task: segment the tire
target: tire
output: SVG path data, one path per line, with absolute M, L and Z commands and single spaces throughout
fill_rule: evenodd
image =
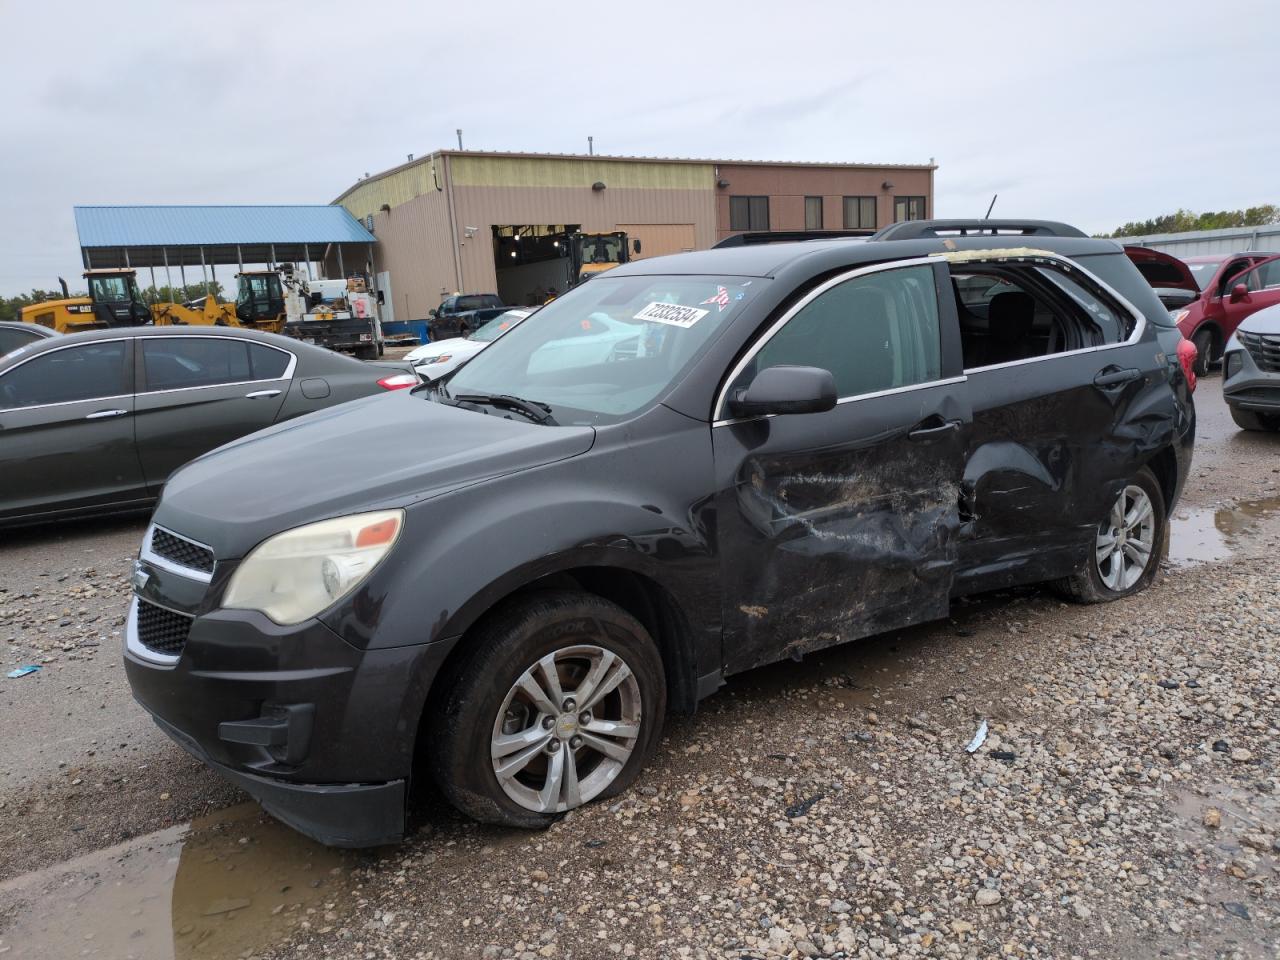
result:
M 1237 426 L 1244 430 L 1251 431 L 1262 431 L 1275 432 L 1280 426 L 1275 416 L 1263 414 L 1253 411 L 1242 409 L 1233 405 L 1228 405 L 1232 418 Z
M 657 647 L 641 624 L 616 605 L 587 593 L 559 591 L 534 594 L 483 622 L 463 639 L 475 652 L 438 680 L 448 692 L 436 703 L 420 736 L 428 737 L 427 762 L 437 788 L 462 812 L 485 823 L 534 829 L 547 827 L 566 811 L 584 803 L 617 795 L 633 782 L 659 741 L 666 707 L 665 673 Z M 564 707 L 599 670 L 594 689 L 609 688 L 601 701 L 589 701 L 590 721 L 576 702 Z M 527 683 L 531 681 L 545 708 L 556 697 L 543 666 L 553 664 L 562 699 L 558 713 L 540 708 Z M 561 771 L 558 790 L 549 789 L 556 768 Z M 607 724 L 635 733 L 604 733 Z M 576 794 L 570 782 L 570 761 L 579 786 Z M 511 772 L 500 777 L 498 766 L 507 765 Z M 610 754 L 596 747 L 604 743 Z
M 1216 358 L 1213 355 L 1216 342 L 1216 336 L 1212 330 L 1203 327 L 1193 335 L 1192 341 L 1197 349 L 1197 357 L 1194 364 L 1193 371 L 1197 377 L 1203 377 L 1207 375 L 1211 365 Z
M 1101 556 L 1117 518 L 1114 507 L 1099 525 L 1094 547 L 1080 572 L 1053 584 L 1058 592 L 1071 601 L 1086 604 L 1108 602 L 1138 593 L 1149 585 L 1158 568 L 1168 534 L 1166 507 L 1161 487 L 1153 472 L 1144 466 L 1121 492 L 1117 507 L 1123 500 L 1127 512 L 1130 502 L 1136 507 L 1143 496 L 1151 508 L 1150 527 L 1138 522 L 1123 537 L 1110 539 L 1113 555 L 1104 560 Z M 1136 567 L 1134 555 L 1142 552 L 1140 548 L 1125 549 L 1145 542 L 1148 548 L 1144 566 L 1134 574 L 1127 573 L 1130 562 Z M 1121 576 L 1116 576 L 1116 560 L 1123 565 Z M 1149 542 L 1140 538 L 1148 535 Z M 1114 547 L 1117 538 L 1120 546 Z

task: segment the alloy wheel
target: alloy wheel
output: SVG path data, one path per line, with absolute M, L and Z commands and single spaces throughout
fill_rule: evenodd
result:
M 607 788 L 627 764 L 637 744 L 643 719 L 640 687 L 633 672 L 620 655 L 596 645 L 574 645 L 546 655 L 522 673 L 509 690 L 494 720 L 490 751 L 494 774 L 506 795 L 526 810 L 542 813 L 563 812 L 589 802 Z
M 1100 524 L 1096 538 L 1096 562 L 1101 581 L 1112 591 L 1123 592 L 1133 587 L 1142 577 L 1152 560 L 1156 531 L 1155 511 L 1150 497 L 1142 487 L 1130 484 L 1123 490 L 1106 519 Z

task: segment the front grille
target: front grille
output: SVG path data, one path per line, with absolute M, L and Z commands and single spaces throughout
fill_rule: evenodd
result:
M 1280 372 L 1280 335 L 1263 335 L 1238 331 L 1237 336 L 1241 343 L 1245 347 L 1260 370 L 1268 372 Z
M 171 533 L 159 527 L 154 527 L 151 538 L 151 551 L 156 555 L 172 563 L 206 573 L 212 573 L 214 565 L 214 555 L 211 549 Z
M 150 651 L 168 656 L 178 656 L 185 646 L 193 618 L 185 615 L 176 613 L 139 599 L 137 614 L 137 632 L 140 643 Z

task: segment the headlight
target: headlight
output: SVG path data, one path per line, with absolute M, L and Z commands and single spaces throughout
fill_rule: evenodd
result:
M 226 608 L 259 610 L 279 625 L 293 625 L 314 616 L 346 596 L 364 581 L 395 543 L 405 520 L 402 509 L 353 515 L 306 525 L 274 536 L 255 547 L 235 571 L 222 602 Z
M 1224 361 L 1224 380 L 1233 377 L 1241 371 L 1243 366 L 1242 351 L 1236 350 L 1226 353 Z
M 1176 311 L 1170 311 L 1173 322 L 1175 326 L 1181 323 L 1190 313 L 1189 309 L 1184 308 Z
M 452 357 L 448 354 L 424 358 L 416 362 L 415 365 L 419 366 L 440 363 L 450 360 Z

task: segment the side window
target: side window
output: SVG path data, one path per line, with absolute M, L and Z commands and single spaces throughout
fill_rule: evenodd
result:
M 140 338 L 143 354 L 143 364 L 147 391 L 181 389 L 247 381 L 252 378 L 246 341 L 231 338 L 195 337 L 166 337 L 162 338 Z
M 1134 319 L 1104 294 L 1101 289 L 1076 272 L 1026 263 L 1022 264 L 957 264 L 951 267 L 965 369 L 975 369 L 1124 341 L 1132 332 Z
M 32 343 L 39 335 L 20 329 L 0 327 L 0 356 Z
M 839 397 L 849 397 L 937 380 L 940 375 L 940 331 L 932 267 L 922 265 L 872 273 L 837 284 L 806 305 L 763 346 L 735 386 L 745 386 L 757 371 L 780 364 L 822 367 L 832 372 Z
M 127 344 L 124 340 L 66 348 L 38 356 L 0 376 L 0 408 L 6 409 L 107 398 L 132 394 L 129 371 L 126 365 Z
M 1237 283 L 1245 283 L 1249 291 L 1253 292 L 1280 287 L 1280 260 L 1267 261 L 1243 274 L 1237 276 L 1228 284 L 1227 293 Z
M 252 376 L 253 380 L 263 380 L 278 379 L 282 377 L 287 369 L 291 358 L 289 354 L 281 350 L 256 343 L 250 343 L 249 348 Z

